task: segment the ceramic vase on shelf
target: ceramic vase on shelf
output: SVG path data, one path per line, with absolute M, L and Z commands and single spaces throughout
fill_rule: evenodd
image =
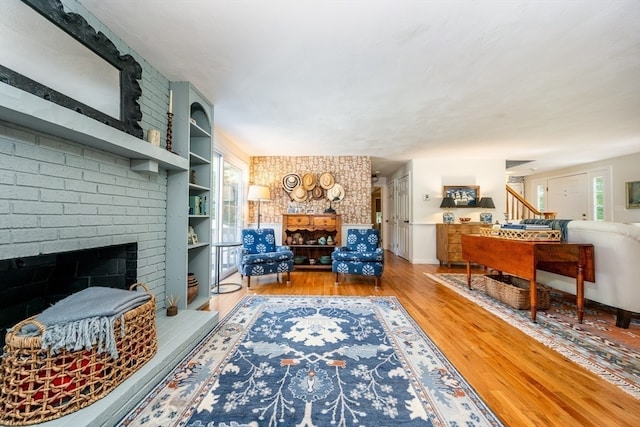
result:
M 195 299 L 198 294 L 199 283 L 194 274 L 195 273 L 188 273 L 188 283 L 187 304 L 190 304 Z

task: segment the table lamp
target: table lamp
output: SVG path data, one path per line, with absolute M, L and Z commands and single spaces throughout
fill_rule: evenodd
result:
M 479 203 L 479 207 L 487 209 L 495 209 L 495 205 L 491 197 L 482 197 Z M 492 224 L 492 213 L 488 212 L 481 212 L 480 215 L 480 222 L 487 224 Z
M 448 210 L 443 213 L 443 223 L 448 224 L 450 224 L 454 222 L 454 215 L 450 210 L 450 208 L 455 208 L 456 206 L 455 200 L 451 197 L 444 197 L 441 203 L 440 208 L 445 208 Z
M 260 185 L 250 185 L 249 188 L 247 200 L 252 201 L 258 201 L 258 217 L 257 228 L 260 228 L 261 212 L 261 202 L 270 200 L 270 192 L 268 187 Z

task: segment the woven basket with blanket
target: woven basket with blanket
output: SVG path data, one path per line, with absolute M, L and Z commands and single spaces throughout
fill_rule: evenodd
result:
M 40 314 L 20 322 L 7 332 L 3 356 L 0 365 L 0 425 L 31 425 L 58 418 L 78 410 L 105 396 L 155 355 L 157 348 L 155 317 L 155 298 L 144 284 L 137 283 L 131 286 L 130 290 L 96 287 L 87 288 L 60 301 Z M 137 287 L 143 288 L 146 292 L 131 291 Z

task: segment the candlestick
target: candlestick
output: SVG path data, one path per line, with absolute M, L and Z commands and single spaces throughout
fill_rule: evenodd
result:
M 169 92 L 169 102 L 168 113 L 173 113 L 173 92 L 171 89 Z
M 173 113 L 169 112 L 167 114 L 168 119 L 167 120 L 167 126 L 166 145 L 166 150 L 172 152 L 172 127 Z

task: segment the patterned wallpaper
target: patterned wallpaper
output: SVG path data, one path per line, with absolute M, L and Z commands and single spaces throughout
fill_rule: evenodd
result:
M 370 210 L 371 202 L 371 159 L 367 156 L 259 156 L 250 158 L 249 183 L 268 186 L 270 190 L 272 201 L 261 203 L 261 223 L 281 223 L 282 219 L 281 215 L 287 212 L 289 208 L 298 208 L 301 212 L 322 213 L 329 207 L 329 202 L 326 197 L 326 190 L 324 199 L 316 200 L 310 197 L 308 201 L 298 203 L 293 201 L 283 187 L 283 178 L 290 173 L 295 173 L 301 178 L 308 173 L 315 175 L 317 181 L 323 173 L 329 172 L 335 177 L 335 182 L 343 186 L 345 193 L 343 200 L 333 203 L 333 207 L 341 217 L 343 224 L 367 224 L 371 222 Z M 257 202 L 249 202 L 249 222 L 257 222 Z

